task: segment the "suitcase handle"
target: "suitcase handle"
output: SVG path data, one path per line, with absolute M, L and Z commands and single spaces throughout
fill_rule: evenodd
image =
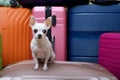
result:
M 52 26 L 55 26 L 56 24 L 56 16 L 54 14 L 52 17 Z
M 53 52 L 55 49 L 55 37 L 56 36 L 52 35 L 52 40 L 51 43 L 52 41 Z

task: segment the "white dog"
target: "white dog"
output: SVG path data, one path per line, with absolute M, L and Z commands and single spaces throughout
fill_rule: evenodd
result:
M 32 39 L 30 47 L 31 47 L 32 52 L 32 56 L 35 62 L 34 70 L 37 70 L 39 67 L 39 59 L 43 61 L 44 63 L 43 70 L 47 70 L 48 69 L 47 65 L 50 59 L 50 62 L 53 62 L 55 58 L 55 55 L 53 51 L 52 45 L 47 36 L 46 37 L 47 32 L 50 27 L 52 22 L 52 18 L 50 17 L 47 18 L 44 22 L 45 23 L 38 23 L 33 15 L 32 17 L 31 15 L 30 22 L 30 26 L 32 30 L 33 34 L 33 39 Z

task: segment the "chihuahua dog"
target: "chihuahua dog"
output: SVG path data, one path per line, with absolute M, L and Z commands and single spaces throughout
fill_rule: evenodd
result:
M 46 35 L 49 28 L 50 30 L 50 27 L 52 23 L 52 19 L 53 18 L 49 17 L 42 23 L 38 23 L 33 15 L 32 17 L 31 15 L 30 20 L 30 26 L 32 30 L 33 34 L 33 38 L 30 45 L 32 52 L 32 56 L 34 60 L 35 64 L 34 69 L 35 70 L 39 69 L 39 58 L 43 63 L 44 61 L 43 70 L 47 70 L 48 69 L 47 65 L 49 61 L 52 62 L 54 61 L 55 57 L 54 51 L 53 50 L 52 45 L 47 36 Z

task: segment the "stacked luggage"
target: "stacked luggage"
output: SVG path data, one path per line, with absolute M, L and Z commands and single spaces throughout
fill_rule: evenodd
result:
M 81 5 L 70 8 L 68 14 L 68 24 L 69 28 L 68 29 L 68 60 L 73 61 L 92 62 L 97 63 L 97 62 L 105 67 L 115 75 L 119 79 L 120 74 L 118 70 L 119 70 L 119 62 L 120 58 L 119 58 L 116 56 L 114 56 L 114 58 L 116 61 L 113 61 L 113 57 L 112 59 L 109 55 L 109 51 L 105 53 L 101 52 L 99 52 L 99 45 L 100 35 L 104 33 L 114 32 L 119 34 L 120 30 L 119 18 L 120 16 L 119 12 L 120 10 L 120 5 L 118 4 L 114 4 L 114 0 L 112 5 L 106 3 L 106 2 L 110 2 L 106 0 L 104 4 L 100 5 L 102 2 L 103 4 L 102 0 L 99 3 L 99 0 L 95 3 L 97 4 L 84 5 Z M 109 46 L 105 45 L 103 46 L 106 48 Z M 112 54 L 114 55 L 114 53 L 110 53 L 112 56 Z M 103 54 L 107 56 L 102 56 Z M 109 43 L 109 45 L 110 47 L 112 48 Z M 105 59 L 108 57 L 108 60 Z M 113 62 L 110 64 L 108 63 Z M 110 44 L 112 45 L 112 43 Z M 101 43 L 100 44 L 101 46 Z M 99 53 L 101 54 L 98 54 Z
M 97 63 L 98 61 L 98 48 L 99 38 L 102 33 L 109 32 L 120 32 L 120 21 L 119 23 L 120 17 L 120 5 L 114 5 L 104 6 L 92 4 L 88 5 L 82 5 L 73 7 L 69 10 L 68 15 L 69 20 L 68 25 L 69 26 L 68 31 L 68 59 L 71 61 L 84 61 Z
M 100 39 L 102 39 L 101 34 L 111 32 L 120 32 L 120 26 L 119 22 L 120 12 L 120 5 L 115 3 L 119 3 L 119 1 L 115 0 L 91 0 L 92 4 L 89 4 L 90 0 L 6 0 L 4 1 L 0 1 L 1 2 L 2 2 L 0 9 L 0 31 L 1 39 L 2 41 L 0 45 L 2 46 L 1 50 L 2 56 L 2 64 L 5 68 L 0 72 L 0 80 L 21 80 L 26 79 L 24 80 L 43 79 L 60 79 L 64 79 L 95 80 L 116 80 L 120 79 L 120 75 L 119 70 L 117 71 L 119 68 L 118 64 L 120 59 L 118 57 L 114 56 L 116 63 L 113 62 L 113 58 L 110 57 L 115 54 L 110 53 L 109 57 L 109 50 L 106 55 L 103 50 L 102 52 L 101 49 L 101 45 L 103 44 Z M 34 16 L 38 22 L 43 22 L 47 17 L 52 16 L 52 26 L 47 35 L 53 46 L 54 51 L 56 56 L 56 61 L 52 64 L 48 64 L 48 71 L 44 71 L 40 68 L 37 72 L 32 69 L 34 62 L 30 59 L 32 59 L 31 52 L 29 45 L 32 38 L 32 32 L 29 26 L 29 21 L 30 15 Z M 111 62 L 114 64 L 105 64 L 108 63 Z M 108 56 L 108 60 L 104 59 Z M 116 49 L 113 51 L 117 52 Z M 8 7 L 3 7 L 3 6 L 7 6 Z M 106 62 L 103 61 L 106 60 Z M 112 69 L 115 68 L 117 69 Z

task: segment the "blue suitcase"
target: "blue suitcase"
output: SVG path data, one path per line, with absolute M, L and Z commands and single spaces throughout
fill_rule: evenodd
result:
M 73 61 L 79 61 L 92 62 L 97 63 L 98 61 L 98 48 L 99 38 L 102 33 L 109 32 L 119 32 L 120 30 L 120 5 L 116 4 L 117 5 L 112 5 L 106 6 L 90 4 L 91 5 L 86 5 L 76 6 L 70 9 L 69 8 L 68 15 L 68 33 L 68 60 Z

